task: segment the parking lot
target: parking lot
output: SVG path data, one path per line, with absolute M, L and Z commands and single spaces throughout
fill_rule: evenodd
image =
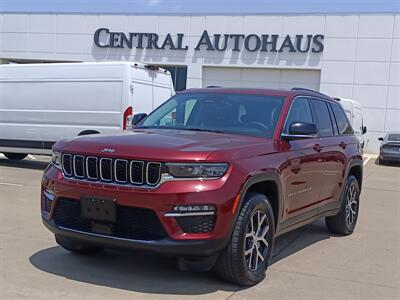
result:
M 237 299 L 400 299 L 400 166 L 379 166 L 372 157 L 366 161 L 359 219 L 355 233 L 349 237 L 332 236 L 326 231 L 325 223 L 321 220 L 278 238 L 274 251 L 274 257 L 265 280 L 255 287 L 244 289 L 221 281 L 210 273 L 190 273 L 177 271 L 175 259 L 138 255 L 125 252 L 109 251 L 90 257 L 73 255 L 57 246 L 51 233 L 41 224 L 39 200 L 41 175 L 49 160 L 48 156 L 37 156 L 18 162 L 11 162 L 0 155 L 0 299 L 178 299 L 182 298 Z

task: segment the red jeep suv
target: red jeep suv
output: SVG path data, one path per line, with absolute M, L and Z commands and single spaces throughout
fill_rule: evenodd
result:
M 69 251 L 81 253 L 94 253 L 104 248 L 115 247 L 155 252 L 160 254 L 176 256 L 182 269 L 208 270 L 212 268 L 223 278 L 241 285 L 254 285 L 264 278 L 276 237 L 324 216 L 329 231 L 345 235 L 353 233 L 357 220 L 362 179 L 362 159 L 360 146 L 342 108 L 335 100 L 318 92 L 297 88 L 288 91 L 263 89 L 229 89 L 216 87 L 188 90 L 177 94 L 147 116 L 136 118 L 134 129 L 111 135 L 93 135 L 61 140 L 54 145 L 52 162 L 46 170 L 42 179 L 41 210 L 44 225 L 54 233 L 57 243 Z

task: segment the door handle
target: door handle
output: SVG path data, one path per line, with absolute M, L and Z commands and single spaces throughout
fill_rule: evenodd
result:
M 319 144 L 315 144 L 313 147 L 313 149 L 317 152 L 321 152 L 321 151 L 323 147 Z
M 343 142 L 340 142 L 339 146 L 344 149 L 348 146 L 347 145 L 346 143 L 342 141 Z

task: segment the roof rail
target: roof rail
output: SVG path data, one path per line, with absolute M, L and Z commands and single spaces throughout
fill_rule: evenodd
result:
M 221 86 L 214 85 L 210 85 L 205 88 L 221 88 Z
M 312 92 L 326 97 L 330 97 L 329 96 L 320 92 L 310 89 L 298 87 L 295 87 L 291 88 L 291 90 L 296 91 L 303 91 Z

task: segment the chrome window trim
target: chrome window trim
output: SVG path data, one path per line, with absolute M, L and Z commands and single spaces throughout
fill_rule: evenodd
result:
M 147 185 L 151 186 L 155 186 L 159 184 L 158 183 L 161 181 L 161 163 L 157 162 L 148 162 L 146 168 L 146 181 Z M 152 163 L 153 164 L 159 165 L 159 170 L 158 179 L 156 183 L 150 183 L 148 179 L 149 177 L 149 167 Z
M 97 180 L 98 180 L 99 171 L 98 168 L 98 158 L 93 156 L 87 156 L 86 159 L 86 176 L 88 179 Z M 96 159 L 96 178 L 91 177 L 89 176 L 88 167 L 88 162 L 89 158 L 93 158 Z
M 84 174 L 81 176 L 77 175 L 76 170 L 76 158 L 82 158 L 83 160 L 83 172 L 85 172 L 85 157 L 82 155 L 74 155 L 73 158 L 73 172 L 75 177 L 80 178 L 85 178 L 85 174 Z
M 131 160 L 129 164 L 129 174 L 130 176 L 129 181 L 133 184 L 143 184 L 144 182 L 145 173 L 144 170 L 144 161 Z M 135 163 L 139 163 L 141 164 L 142 176 L 142 181 L 140 182 L 136 182 L 132 180 L 132 164 Z
M 116 159 L 114 162 L 114 177 L 116 182 L 121 183 L 127 183 L 128 181 L 128 164 L 129 166 L 128 160 L 122 159 Z M 118 180 L 117 175 L 117 162 L 119 161 L 126 162 L 125 169 L 126 180 L 124 181 Z
M 64 174 L 68 176 L 72 176 L 73 169 L 72 162 L 72 155 L 70 154 L 62 154 L 62 170 Z M 66 172 L 64 168 L 64 158 L 65 156 L 69 156 L 70 158 L 70 165 L 71 173 Z
M 100 179 L 103 181 L 108 182 L 112 182 L 113 164 L 113 160 L 110 158 L 101 158 L 100 161 L 100 165 L 99 163 L 100 171 L 99 169 L 100 175 Z M 105 179 L 103 178 L 102 169 L 102 165 L 101 165 L 103 160 L 106 160 L 111 161 L 111 169 L 110 174 L 111 178 L 109 179 Z

